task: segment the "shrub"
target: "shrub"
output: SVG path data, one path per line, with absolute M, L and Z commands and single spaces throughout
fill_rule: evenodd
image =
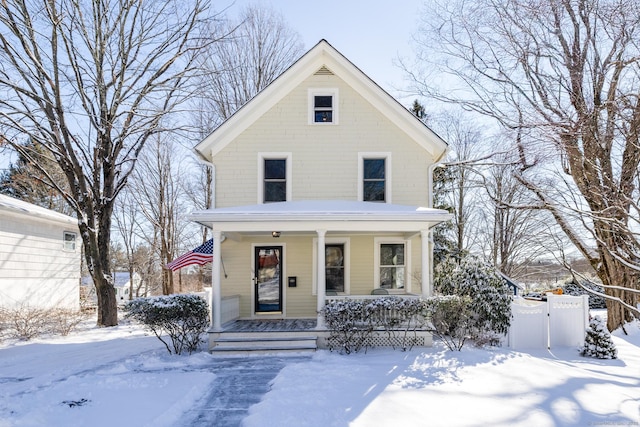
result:
M 1 323 L 4 325 L 2 328 L 6 337 L 17 339 L 29 340 L 48 332 L 47 323 L 47 312 L 43 309 L 30 306 L 26 303 L 14 308 L 2 308 L 0 312 Z
M 31 306 L 27 304 L 22 304 L 14 308 L 4 307 L 0 308 L 0 333 L 3 338 L 9 338 L 25 340 L 29 340 L 47 333 L 58 334 L 66 336 L 77 327 L 80 322 L 85 319 L 85 315 L 81 312 L 77 310 L 65 309 L 48 309 Z
M 76 310 L 66 309 L 55 309 L 49 312 L 49 323 L 51 332 L 65 336 L 77 328 L 78 325 L 88 317 L 84 312 Z
M 575 296 L 588 295 L 589 307 L 591 309 L 602 309 L 606 308 L 606 302 L 604 297 L 589 292 L 582 287 L 583 286 L 594 291 L 604 294 L 604 289 L 602 286 L 592 282 L 586 281 L 582 281 L 580 285 L 572 281 L 562 286 L 563 294 Z
M 460 351 L 464 345 L 465 341 L 472 337 L 473 321 L 473 314 L 471 308 L 472 302 L 470 297 L 466 296 L 462 297 L 457 295 L 430 297 L 426 302 L 427 312 L 430 319 L 432 331 L 438 338 L 440 338 L 451 351 L 455 350 Z
M 136 299 L 127 303 L 124 308 L 128 312 L 126 316 L 141 323 L 161 340 L 170 353 L 181 354 L 185 349 L 190 354 L 197 349 L 202 340 L 201 336 L 205 331 L 208 325 L 208 306 L 204 299 L 195 295 L 171 295 Z M 162 336 L 166 334 L 170 338 L 171 346 Z
M 472 337 L 480 342 L 499 342 L 501 336 L 507 333 L 510 323 L 512 294 L 507 284 L 497 273 L 495 269 L 475 257 L 467 256 L 459 260 L 450 258 L 439 264 L 435 271 L 434 284 L 436 291 L 443 295 L 454 295 L 470 298 L 469 307 L 472 313 L 471 326 Z
M 371 338 L 375 331 L 386 333 L 390 343 L 395 349 L 396 343 L 404 350 L 412 347 L 415 342 L 415 331 L 425 325 L 425 305 L 423 301 L 415 298 L 411 299 L 406 299 L 395 297 L 383 297 L 370 300 L 353 300 L 349 299 L 333 301 L 326 305 L 323 310 L 323 315 L 330 334 L 328 342 L 330 349 L 346 353 L 357 352 L 370 346 L 372 342 Z
M 580 355 L 602 359 L 616 359 L 617 355 L 617 351 L 604 321 L 598 316 L 596 316 L 590 320 L 589 328 L 587 328 L 585 342 Z

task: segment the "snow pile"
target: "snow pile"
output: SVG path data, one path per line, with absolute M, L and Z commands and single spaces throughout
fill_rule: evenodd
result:
M 218 411 L 233 412 L 245 427 L 272 425 L 285 427 L 366 426 L 541 426 L 631 425 L 640 422 L 640 327 L 628 324 L 629 336 L 617 331 L 610 336 L 618 351 L 617 359 L 594 359 L 581 357 L 574 348 L 520 352 L 505 348 L 478 348 L 466 346 L 462 352 L 449 352 L 440 341 L 431 348 L 401 352 L 390 349 L 372 349 L 365 353 L 346 355 L 322 351 L 307 357 L 278 357 L 285 362 L 275 364 L 265 357 L 218 359 L 204 351 L 188 356 L 169 355 L 159 341 L 135 325 L 123 325 L 113 328 L 89 328 L 68 336 L 0 344 L 0 427 L 27 426 L 165 426 L 220 425 L 236 425 L 221 418 Z M 232 403 L 218 402 L 210 398 L 212 390 L 238 398 Z M 266 371 L 270 371 L 263 384 L 255 379 Z M 269 390 L 257 404 L 256 391 Z

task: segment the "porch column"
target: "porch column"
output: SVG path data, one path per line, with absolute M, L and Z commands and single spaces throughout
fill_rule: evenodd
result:
M 431 293 L 431 285 L 430 254 L 431 256 L 429 245 L 429 230 L 420 230 L 421 240 L 421 294 L 422 298 L 427 298 Z
M 211 330 L 217 332 L 222 331 L 221 324 L 221 240 L 222 232 L 214 230 L 212 233 L 213 237 L 213 243 L 212 278 L 212 294 L 210 303 L 212 327 Z
M 325 305 L 326 291 L 325 264 L 326 266 L 325 255 L 325 238 L 326 230 L 316 230 L 318 236 L 317 243 L 317 275 L 316 279 L 317 287 L 317 329 L 325 329 L 324 319 L 322 312 Z

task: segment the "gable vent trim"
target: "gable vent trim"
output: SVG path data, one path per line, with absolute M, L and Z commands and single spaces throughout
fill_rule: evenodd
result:
M 334 75 L 334 73 L 325 66 L 322 66 L 319 70 L 315 72 L 315 75 Z

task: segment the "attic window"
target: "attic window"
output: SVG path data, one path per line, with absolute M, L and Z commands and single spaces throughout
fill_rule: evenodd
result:
M 318 123 L 321 122 L 332 122 L 333 114 L 333 108 L 332 106 L 333 102 L 332 96 L 318 95 L 320 96 L 314 96 L 314 122 Z
M 309 124 L 337 124 L 338 93 L 337 89 L 309 89 Z

